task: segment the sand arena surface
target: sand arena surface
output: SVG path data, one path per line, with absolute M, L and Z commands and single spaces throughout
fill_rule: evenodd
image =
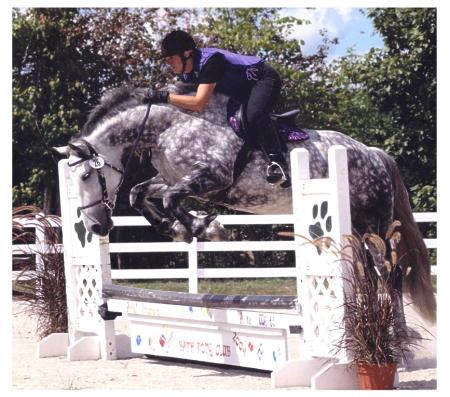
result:
M 270 373 L 266 372 L 239 369 L 209 365 L 172 361 L 164 359 L 152 359 L 144 357 L 112 361 L 67 361 L 65 357 L 36 358 L 36 320 L 26 313 L 26 303 L 16 299 L 13 303 L 12 320 L 13 331 L 12 360 L 12 388 L 16 390 L 37 389 L 59 389 L 66 390 L 99 389 L 170 390 L 228 390 L 232 389 L 249 390 L 271 389 Z M 436 340 L 429 335 L 424 334 L 421 325 L 436 336 L 435 326 L 423 324 L 415 312 L 408 306 L 406 310 L 407 320 L 425 337 L 432 338 L 431 340 L 423 341 L 409 367 L 399 373 L 399 389 L 436 389 L 437 382 L 436 373 Z M 116 326 L 122 332 L 126 332 L 126 323 L 121 319 Z

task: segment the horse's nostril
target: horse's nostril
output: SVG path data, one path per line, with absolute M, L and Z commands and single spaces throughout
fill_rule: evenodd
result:
M 97 235 L 101 235 L 102 229 L 100 224 L 93 224 L 91 227 L 92 232 Z

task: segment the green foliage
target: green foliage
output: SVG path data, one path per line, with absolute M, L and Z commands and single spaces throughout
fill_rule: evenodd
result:
M 103 62 L 99 62 L 94 53 L 89 53 L 83 45 L 84 33 L 76 23 L 77 11 L 72 9 L 29 9 L 25 11 L 14 11 L 13 16 L 13 156 L 15 166 L 13 180 L 16 190 L 14 205 L 25 204 L 43 204 L 43 187 L 49 178 L 54 178 L 56 169 L 42 141 L 61 144 L 67 141 L 70 136 L 77 131 L 82 121 L 82 113 L 87 111 L 89 103 L 85 100 L 98 90 L 98 83 L 86 76 L 96 68 L 104 67 Z M 29 197 L 25 192 L 31 190 L 38 193 L 37 197 Z M 25 202 L 16 202 L 19 198 L 28 200 Z
M 275 62 L 285 65 L 289 64 L 293 65 L 296 59 L 302 56 L 298 41 L 293 39 L 287 40 L 286 38 L 295 26 L 306 22 L 295 17 L 280 17 L 279 10 L 271 8 L 219 8 L 206 10 L 206 15 L 204 21 L 196 27 L 194 32 L 202 33 L 204 37 L 204 45 L 219 46 L 234 52 L 252 54 L 264 57 L 270 62 Z
M 380 106 L 381 110 L 391 115 L 398 129 L 395 140 L 386 140 L 386 148 L 398 158 L 401 167 L 407 171 L 406 180 L 416 194 L 415 204 L 425 202 L 425 207 L 420 204 L 420 209 L 435 209 L 436 185 L 436 27 L 436 9 L 431 8 L 411 9 L 402 9 L 380 9 L 370 10 L 368 14 L 373 20 L 375 26 L 384 37 L 386 48 L 375 61 L 375 70 L 384 77 L 383 82 L 374 79 L 370 81 L 370 95 Z M 429 189 L 433 185 L 433 192 Z
M 162 17 L 156 17 L 158 9 L 106 9 L 30 8 L 13 10 L 13 156 L 14 163 L 13 187 L 13 206 L 32 204 L 41 206 L 46 213 L 56 213 L 57 203 L 46 203 L 46 192 L 56 189 L 56 167 L 43 141 L 52 146 L 65 145 L 72 134 L 79 131 L 86 119 L 89 111 L 98 101 L 102 93 L 107 89 L 126 82 L 145 85 L 154 84 L 161 77 L 157 72 L 150 76 L 149 67 L 157 54 L 151 49 L 155 47 L 156 38 L 148 32 L 158 31 L 162 19 L 169 27 L 186 13 L 181 10 L 167 10 Z
M 373 49 L 365 56 L 355 61 L 342 60 L 340 66 L 345 67 L 345 62 L 354 72 L 343 73 L 348 76 L 357 73 L 356 82 L 361 85 L 360 90 L 384 121 L 378 125 L 385 128 L 376 132 L 377 140 L 383 149 L 394 156 L 402 171 L 403 178 L 413 194 L 413 203 L 416 211 L 434 211 L 436 203 L 436 9 L 428 8 L 417 9 L 411 8 L 390 8 L 368 10 L 368 15 L 384 39 L 385 48 L 380 50 Z

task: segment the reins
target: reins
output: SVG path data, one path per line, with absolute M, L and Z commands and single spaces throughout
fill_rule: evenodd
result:
M 131 162 L 131 159 L 134 153 L 135 152 L 139 141 L 142 136 L 143 132 L 145 128 L 145 125 L 149 116 L 150 111 L 152 103 L 150 100 L 149 100 L 145 115 L 139 131 L 137 136 L 133 144 L 130 154 L 127 159 L 124 170 L 123 171 L 123 176 L 120 184 L 122 184 L 123 180 L 124 177 L 128 169 Z M 151 153 L 151 149 L 150 147 L 150 151 Z

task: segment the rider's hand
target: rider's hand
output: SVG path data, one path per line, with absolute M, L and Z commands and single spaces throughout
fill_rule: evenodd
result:
M 159 103 L 168 103 L 169 93 L 168 91 L 149 90 L 149 91 L 144 100 L 145 104 L 146 103 L 150 102 L 154 104 Z

